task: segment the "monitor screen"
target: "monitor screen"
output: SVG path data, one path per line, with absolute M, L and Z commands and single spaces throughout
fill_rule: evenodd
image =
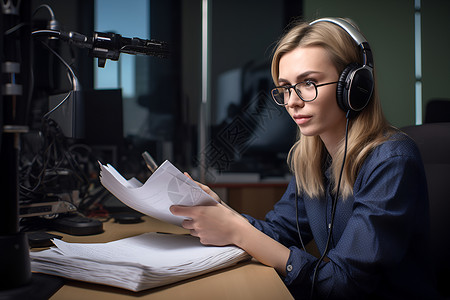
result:
M 212 124 L 213 124 L 211 146 L 219 152 L 216 157 L 226 158 L 227 163 L 220 164 L 211 160 L 209 165 L 215 165 L 219 172 L 255 172 L 263 176 L 282 176 L 288 172 L 286 162 L 287 154 L 295 141 L 297 129 L 284 107 L 278 106 L 271 98 L 270 91 L 273 86 L 268 62 L 261 64 L 250 64 L 246 67 L 228 71 L 218 77 L 217 91 L 215 99 L 215 107 Z

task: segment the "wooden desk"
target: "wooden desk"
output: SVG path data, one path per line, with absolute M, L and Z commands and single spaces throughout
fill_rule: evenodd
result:
M 243 299 L 293 299 L 290 293 L 273 268 L 267 267 L 253 260 L 244 262 L 232 267 L 216 271 L 166 286 L 138 292 L 133 292 L 113 287 L 70 280 L 49 299 L 53 300 L 104 299 L 114 300 L 119 299 L 208 299 L 230 299 L 234 300 Z M 85 236 L 74 236 L 57 233 L 63 236 L 63 241 L 74 242 L 107 242 L 148 232 L 186 233 L 186 231 L 179 227 L 159 221 L 149 217 L 144 217 L 144 222 L 137 224 L 119 224 L 109 221 L 104 224 L 105 232 L 99 235 Z

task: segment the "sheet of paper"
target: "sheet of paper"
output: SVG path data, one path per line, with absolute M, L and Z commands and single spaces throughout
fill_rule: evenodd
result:
M 171 205 L 184 205 L 188 206 L 201 205 L 211 205 L 217 203 L 214 199 L 207 194 L 192 180 L 183 174 L 167 160 L 148 178 L 144 185 L 134 178 L 127 180 L 110 165 L 104 165 L 100 164 L 100 180 L 104 187 L 107 189 L 126 205 L 142 213 L 167 222 L 180 226 L 184 217 L 174 216 L 169 209 Z
M 91 244 L 79 243 L 69 243 L 55 239 L 53 242 L 60 251 L 65 255 L 69 257 L 83 257 L 99 261 L 132 262 L 155 268 L 171 267 L 203 260 L 207 258 L 216 256 L 229 251 L 239 253 L 243 252 L 234 246 L 221 247 L 207 246 L 202 245 L 197 238 L 187 235 L 181 235 L 150 233 L 147 233 L 139 236 L 131 237 L 108 243 L 95 243 Z

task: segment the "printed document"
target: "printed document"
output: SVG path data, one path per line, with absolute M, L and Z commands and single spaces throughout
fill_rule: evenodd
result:
M 147 180 L 144 184 L 133 178 L 127 180 L 115 169 L 110 165 L 104 165 L 100 164 L 100 180 L 103 186 L 125 204 L 135 210 L 160 220 L 180 226 L 184 218 L 180 216 L 175 216 L 169 211 L 170 206 L 175 205 L 195 206 L 196 205 L 211 205 L 217 203 L 214 199 L 205 192 L 192 180 L 178 170 L 173 164 L 166 160 Z

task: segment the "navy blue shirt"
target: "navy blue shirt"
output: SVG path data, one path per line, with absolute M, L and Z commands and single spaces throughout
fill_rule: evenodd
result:
M 411 139 L 402 135 L 397 135 L 373 149 L 365 160 L 357 176 L 353 189 L 353 196 L 343 200 L 338 198 L 330 248 L 327 256 L 330 261 L 322 262 L 318 270 L 315 285 L 315 295 L 320 298 L 341 299 L 364 299 L 370 297 L 386 299 L 432 299 L 436 298 L 432 277 L 430 258 L 428 250 L 429 234 L 429 217 L 426 179 L 423 166 L 418 149 Z M 296 225 L 295 200 L 296 183 L 294 177 L 282 198 L 266 216 L 264 221 L 245 216 L 254 226 L 290 249 L 290 254 L 286 267 L 287 276 L 283 280 L 295 298 L 302 299 L 309 299 L 313 275 L 318 258 L 302 250 Z M 327 239 L 331 217 L 332 196 L 327 185 L 327 193 L 322 197 L 313 199 L 302 193 L 298 194 L 298 219 L 302 240 L 306 243 L 314 239 L 320 252 L 324 251 Z M 330 174 L 327 170 L 324 175 L 328 179 Z

